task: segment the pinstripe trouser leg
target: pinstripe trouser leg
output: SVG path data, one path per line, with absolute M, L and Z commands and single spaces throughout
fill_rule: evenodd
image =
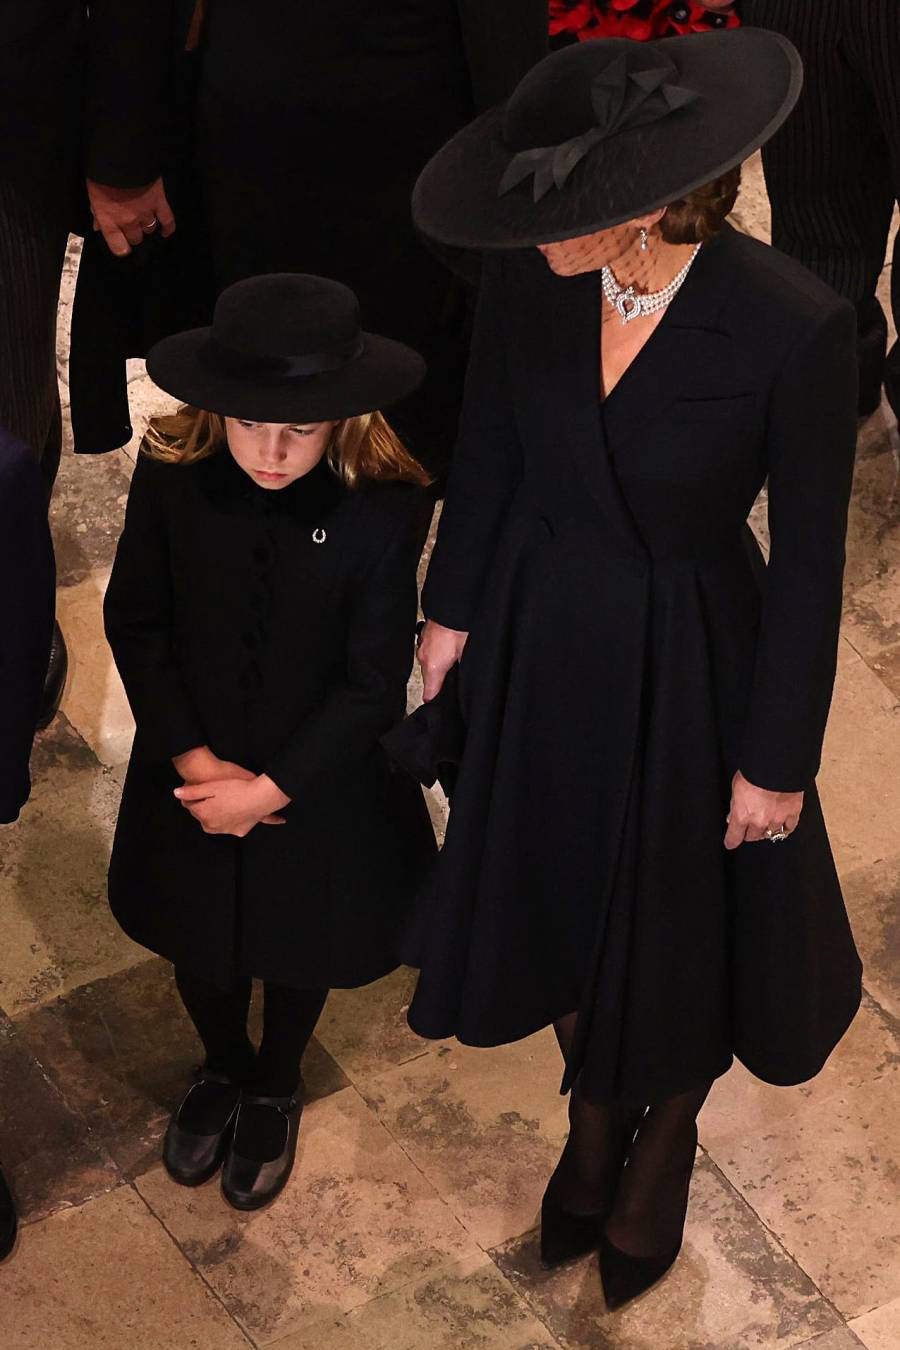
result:
M 58 466 L 61 447 L 61 419 L 56 367 L 56 324 L 61 275 L 68 232 L 22 190 L 0 178 L 0 423 L 33 448 L 39 457 L 49 499 Z
M 883 376 L 887 325 L 874 293 L 884 262 L 893 208 L 900 185 L 900 100 L 896 73 L 900 65 L 900 3 L 896 0 L 744 0 L 742 10 L 745 21 L 781 32 L 797 45 L 805 64 L 806 82 L 796 111 L 762 153 L 772 209 L 773 243 L 799 260 L 857 306 L 860 332 L 861 407 L 875 404 Z M 889 396 L 900 399 L 900 370 L 894 378 L 895 351 L 888 368 Z M 894 314 L 900 319 L 900 286 L 895 277 Z

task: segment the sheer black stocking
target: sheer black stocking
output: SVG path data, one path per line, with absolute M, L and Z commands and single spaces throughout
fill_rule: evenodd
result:
M 606 1225 L 607 1239 L 620 1250 L 631 1256 L 648 1259 L 662 1256 L 679 1245 L 697 1141 L 696 1118 L 713 1084 L 706 1083 L 649 1108 L 642 1120 L 628 1154 L 628 1160 L 620 1179 L 612 1211 Z
M 580 1215 L 599 1214 L 611 1205 L 629 1144 L 643 1112 L 643 1107 L 632 1107 L 620 1102 L 596 1104 L 585 1100 L 576 1084 L 570 1095 L 569 1108 L 570 1132 L 562 1155 L 548 1187 L 548 1192 L 559 1206 L 568 1213 Z M 555 1024 L 555 1032 L 565 1059 L 570 1053 L 576 1018 L 573 1014 Z

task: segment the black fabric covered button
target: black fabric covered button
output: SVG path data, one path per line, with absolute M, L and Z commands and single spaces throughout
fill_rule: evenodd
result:
M 240 672 L 239 681 L 240 686 L 244 692 L 257 692 L 262 686 L 263 680 L 259 667 L 254 664 L 248 666 Z

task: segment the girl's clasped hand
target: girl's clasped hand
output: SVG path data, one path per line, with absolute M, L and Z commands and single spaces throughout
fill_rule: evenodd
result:
M 186 784 L 174 790 L 174 795 L 198 822 L 206 834 L 227 834 L 243 838 L 258 824 L 279 825 L 287 823 L 277 812 L 289 804 L 290 800 L 267 775 L 258 775 L 236 764 L 219 759 L 208 747 L 200 747 L 176 758 L 173 763 Z

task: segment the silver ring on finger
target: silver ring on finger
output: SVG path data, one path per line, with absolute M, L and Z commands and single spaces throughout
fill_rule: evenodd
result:
M 776 831 L 772 827 L 768 827 L 765 832 L 765 836 L 768 841 L 772 843 L 778 843 L 783 842 L 790 836 L 785 824 L 782 824 Z
M 152 233 L 155 229 L 158 223 L 158 219 L 154 216 L 149 222 L 142 224 L 142 229 L 144 233 Z

